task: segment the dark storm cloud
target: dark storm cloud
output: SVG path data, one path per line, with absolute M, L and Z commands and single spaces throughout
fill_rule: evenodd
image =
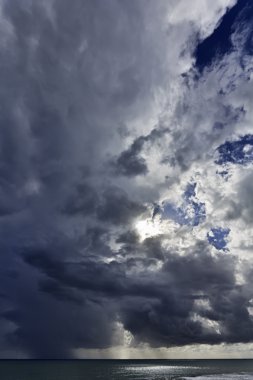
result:
M 100 0 L 96 3 L 89 1 L 84 4 L 77 1 L 71 7 L 71 11 L 67 11 L 68 6 L 65 1 L 42 4 L 27 1 L 22 3 L 16 1 L 4 3 L 3 13 L 11 27 L 10 45 L 2 50 L 1 63 L 2 88 L 1 93 L 1 178 L 8 185 L 23 187 L 28 178 L 35 176 L 53 197 L 64 193 L 75 179 L 79 163 L 92 165 L 100 159 L 101 144 L 111 139 L 111 132 L 104 125 L 111 124 L 112 128 L 118 124 L 118 111 L 124 119 L 124 112 L 129 112 L 129 108 L 140 101 L 137 95 L 148 89 L 141 63 L 142 56 L 135 53 L 137 46 L 142 50 L 139 30 L 143 21 L 139 13 L 139 4 L 129 6 L 112 0 L 106 7 Z M 131 26 L 133 34 L 127 39 L 125 31 Z M 112 55 L 115 55 L 115 64 L 112 64 Z M 142 55 L 148 54 L 145 46 Z
M 100 347 L 105 347 L 111 343 L 111 327 L 110 314 L 106 314 L 103 306 L 88 300 L 85 304 L 79 304 L 83 307 L 76 306 L 72 302 L 68 304 L 62 302 L 62 299 L 57 303 L 53 297 L 51 301 L 40 296 L 40 303 L 33 299 L 30 300 L 34 309 L 24 302 L 21 308 L 4 313 L 3 317 L 18 326 L 14 332 L 6 335 L 6 339 L 8 343 L 13 345 L 16 349 L 28 350 L 32 358 L 62 358 L 72 356 L 68 348 L 82 346 L 84 341 L 89 348 Z
M 104 285 L 98 285 L 92 280 L 92 276 L 104 276 L 105 291 L 116 292 L 114 277 L 119 275 L 113 265 L 108 266 L 107 274 L 99 259 L 112 253 L 108 245 L 109 236 L 106 225 L 127 223 L 145 210 L 141 203 L 130 198 L 126 191 L 111 185 L 110 178 L 104 180 L 107 151 L 117 138 L 116 128 L 141 110 L 151 96 L 150 83 L 161 80 L 160 71 L 162 62 L 143 30 L 146 15 L 139 3 L 91 1 L 76 1 L 70 6 L 68 1 L 37 2 L 25 1 L 2 2 L 3 29 L 1 29 L 0 74 L 1 81 L 0 100 L 1 108 L 0 127 L 0 192 L 1 196 L 0 209 L 2 266 L 6 270 L 18 270 L 19 277 L 11 281 L 3 275 L 0 282 L 6 294 L 4 318 L 14 322 L 15 328 L 7 327 L 0 332 L 6 337 L 1 345 L 1 357 L 7 347 L 13 350 L 13 356 L 19 350 L 32 357 L 69 357 L 73 347 L 102 347 L 110 345 L 114 320 L 108 306 L 108 314 L 103 306 L 103 300 L 96 296 L 94 301 L 86 300 L 84 290 L 100 291 Z M 37 256 L 31 271 L 15 260 L 22 251 L 32 247 L 36 247 Z M 80 276 L 75 272 L 83 255 L 97 257 L 98 263 L 80 264 Z M 69 264 L 70 273 L 66 270 L 64 260 L 75 257 L 76 264 Z M 34 270 L 34 266 L 42 266 L 46 276 Z M 153 72 L 147 82 L 146 74 Z M 87 227 L 85 221 L 89 215 L 90 219 Z M 81 286 L 82 292 L 74 289 Z
M 21 290 L 22 299 L 16 302 L 16 309 L 7 310 L 2 317 L 15 323 L 17 329 L 5 336 L 9 343 L 27 350 L 32 357 L 63 357 L 70 356 L 69 348 L 82 347 L 89 348 L 108 347 L 111 343 L 112 323 L 118 315 L 124 325 L 134 336 L 134 345 L 144 341 L 155 347 L 198 343 L 243 342 L 252 341 L 252 323 L 247 310 L 248 302 L 252 295 L 247 284 L 241 286 L 235 285 L 236 259 L 228 255 L 220 254 L 215 257 L 211 255 L 207 245 L 200 243 L 194 247 L 188 256 L 180 256 L 162 248 L 159 238 L 149 238 L 142 244 L 129 232 L 119 238 L 123 246 L 119 253 L 124 260 L 107 263 L 100 260 L 85 258 L 75 263 L 49 251 L 23 249 L 22 257 L 29 268 L 38 270 L 34 277 L 32 285 L 33 291 L 28 300 Z M 199 317 L 219 324 L 219 333 L 202 323 Z M 208 301 L 211 306 L 206 309 L 197 303 L 202 300 Z M 160 269 L 155 268 L 162 259 L 163 264 Z M 234 328 L 240 324 L 244 326 L 241 330 Z
M 250 330 L 252 323 L 246 307 L 248 295 L 243 289 L 235 285 L 234 271 L 231 258 L 221 256 L 215 259 L 205 252 L 205 248 L 202 249 L 191 257 L 181 258 L 176 255 L 170 255 L 165 262 L 163 268 L 159 273 L 160 283 L 156 282 L 156 288 L 159 288 L 159 296 L 149 299 L 143 298 L 137 299 L 131 298 L 128 302 L 123 304 L 122 319 L 126 328 L 131 331 L 137 340 L 149 342 L 154 346 L 181 345 L 195 343 L 206 343 L 213 344 L 223 342 L 251 341 L 252 337 Z M 219 331 L 204 325 L 200 318 L 194 318 L 194 312 L 198 317 L 207 318 L 211 321 L 219 323 Z M 201 299 L 210 301 L 210 309 L 205 310 L 193 302 Z M 240 332 L 234 328 L 239 323 L 246 327 Z M 235 301 L 241 306 L 238 310 Z
M 135 258 L 130 258 L 121 264 L 117 263 L 103 264 L 91 263 L 77 266 L 70 263 L 59 263 L 53 262 L 49 255 L 34 253 L 25 255 L 26 262 L 35 267 L 51 278 L 58 281 L 61 285 L 89 292 L 90 296 L 104 294 L 103 300 L 110 300 L 125 326 L 135 337 L 135 343 L 145 341 L 155 347 L 166 345 L 180 345 L 198 343 L 206 343 L 213 344 L 223 342 L 248 342 L 252 340 L 252 331 L 253 323 L 247 310 L 249 294 L 246 287 L 236 285 L 235 276 L 235 268 L 236 260 L 226 255 L 212 256 L 204 244 L 200 244 L 194 248 L 191 255 L 183 257 L 167 252 L 156 256 L 163 257 L 164 263 L 161 269 L 157 271 L 150 269 L 157 262 L 149 257 L 149 252 L 162 249 L 157 240 L 156 248 L 147 249 L 143 257 Z M 214 331 L 207 323 L 206 327 L 196 315 L 200 318 L 205 318 L 218 324 L 219 331 Z M 201 307 L 196 301 L 203 300 L 210 302 L 210 307 L 206 309 Z M 140 268 L 144 268 L 136 274 L 133 268 Z M 238 325 L 243 325 L 242 330 L 234 329 Z M 128 276 L 125 275 L 127 267 L 130 271 Z M 134 250 L 128 246 L 129 254 Z
M 54 259 L 50 253 L 44 252 L 39 252 L 35 253 L 28 253 L 24 255 L 25 262 L 39 269 L 49 277 L 55 279 L 68 286 L 85 290 L 111 294 L 124 293 L 125 291 L 125 282 L 123 269 L 116 261 L 106 264 L 102 262 L 92 260 L 88 260 L 76 263 L 70 262 L 65 263 L 62 261 Z
M 7 296 L 1 307 L 1 323 L 3 327 L 6 320 L 11 322 L 11 330 L 9 324 L 3 332 L 5 345 L 0 347 L 2 353 L 7 346 L 18 352 L 26 352 L 31 358 L 61 358 L 72 357 L 71 348 L 79 347 L 84 345 L 91 348 L 96 347 L 106 347 L 111 344 L 113 324 L 113 305 L 98 294 L 94 299 L 84 292 L 85 280 L 83 284 L 80 274 L 77 282 L 71 277 L 72 269 L 68 275 L 68 263 L 65 264 L 54 258 L 52 252 L 37 251 L 33 260 L 33 266 L 27 265 L 17 262 L 16 266 L 21 276 L 15 280 L 11 279 L 8 283 L 1 275 L 1 287 L 6 290 Z M 12 266 L 14 268 L 16 260 L 14 256 Z M 41 271 L 33 271 L 40 266 Z M 79 266 L 74 264 L 75 271 Z M 81 290 L 76 288 L 82 284 Z M 66 278 L 66 281 L 61 280 Z

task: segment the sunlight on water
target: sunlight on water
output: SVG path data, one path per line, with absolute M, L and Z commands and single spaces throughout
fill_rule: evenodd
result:
M 253 375 L 247 374 L 231 374 L 227 375 L 215 375 L 199 376 L 195 377 L 194 376 L 194 380 L 251 380 L 253 379 Z M 193 377 L 185 377 L 183 379 L 185 380 L 189 380 L 193 379 Z
M 137 372 L 156 373 L 166 372 L 167 373 L 174 373 L 179 370 L 183 370 L 189 368 L 188 366 L 154 366 L 150 366 L 146 365 L 148 366 L 133 366 L 125 367 L 125 370 L 128 371 Z M 191 367 L 191 369 L 196 369 L 200 367 L 198 367 Z
M 7 380 L 109 380 L 188 380 L 192 379 L 197 380 L 253 380 L 253 360 L 149 360 L 105 360 L 47 361 L 3 361 L 0 361 L 0 379 Z

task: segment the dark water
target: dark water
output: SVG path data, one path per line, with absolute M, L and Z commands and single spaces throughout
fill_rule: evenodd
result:
M 85 380 L 102 379 L 106 380 L 135 379 L 141 380 L 148 379 L 158 380 L 181 379 L 187 379 L 193 377 L 196 379 L 225 380 L 235 380 L 239 379 L 248 380 L 253 380 L 253 360 L 97 360 L 63 361 L 30 361 L 26 360 L 14 361 L 3 361 L 0 361 L 0 380 Z

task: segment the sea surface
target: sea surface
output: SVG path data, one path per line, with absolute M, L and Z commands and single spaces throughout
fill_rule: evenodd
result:
M 2 360 L 0 363 L 0 380 L 91 380 L 95 379 L 106 380 L 134 379 L 143 380 L 168 380 L 173 379 L 218 380 L 253 380 L 253 360 L 75 360 L 71 361 L 55 360 L 46 360 L 42 361 L 30 360 Z

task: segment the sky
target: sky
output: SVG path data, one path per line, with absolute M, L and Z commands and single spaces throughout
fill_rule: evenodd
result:
M 253 107 L 253 4 L 251 0 L 72 0 L 0 0 L 0 319 L 0 358 L 62 359 L 79 358 L 176 358 L 253 357 Z

